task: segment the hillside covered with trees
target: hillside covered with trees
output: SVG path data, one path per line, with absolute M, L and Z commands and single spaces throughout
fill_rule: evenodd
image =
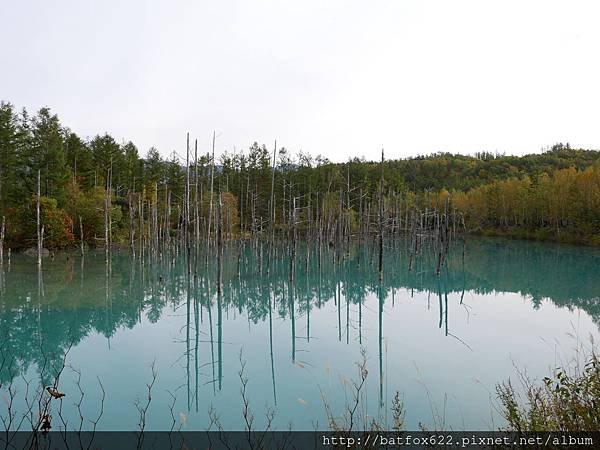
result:
M 195 233 L 203 236 L 215 226 L 214 212 L 217 192 L 223 203 L 225 228 L 229 235 L 256 235 L 264 232 L 271 216 L 277 228 L 284 229 L 291 219 L 291 211 L 299 211 L 301 226 L 308 226 L 320 216 L 333 224 L 342 222 L 351 232 L 375 214 L 382 163 L 353 159 L 345 163 L 332 163 L 324 157 L 293 153 L 282 147 L 253 144 L 246 151 L 236 152 L 199 148 L 190 140 L 188 152 L 184 135 L 169 158 L 165 158 L 153 147 L 142 157 L 133 142 L 118 142 L 108 134 L 83 139 L 67 127 L 46 107 L 32 115 L 3 101 L 0 105 L 0 216 L 4 222 L 3 246 L 16 250 L 35 247 L 38 187 L 45 248 L 58 249 L 81 246 L 134 245 L 136 238 L 149 239 L 154 235 L 176 236 L 182 224 L 186 198 Z M 466 229 L 471 232 L 600 245 L 600 151 L 573 149 L 569 145 L 557 144 L 543 152 L 520 157 L 480 153 L 470 156 L 444 153 L 383 162 L 383 193 L 387 214 L 397 218 L 397 228 L 408 222 L 408 211 L 413 208 L 428 209 L 448 203 L 453 210 L 464 215 Z

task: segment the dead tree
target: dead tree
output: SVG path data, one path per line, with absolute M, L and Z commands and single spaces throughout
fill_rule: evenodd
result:
M 165 179 L 165 210 L 163 230 L 163 248 L 169 249 L 170 245 L 170 238 L 171 216 L 171 192 L 168 188 L 167 184 Z
M 316 212 L 316 218 L 317 240 L 317 265 L 320 273 L 322 258 L 322 242 L 323 238 L 322 217 L 322 208 L 319 202 L 319 193 L 317 190 L 316 197 L 316 205 L 317 203 Z
M 416 213 L 414 209 L 411 212 L 410 238 L 410 243 L 409 247 L 410 251 L 409 256 L 409 271 L 412 271 L 413 260 L 417 252 L 417 228 Z
M 105 235 L 104 239 L 105 247 L 105 258 L 108 263 L 109 258 L 110 238 L 110 224 L 111 220 L 110 216 L 110 212 L 111 196 L 110 197 L 111 181 L 110 179 L 111 175 L 111 169 L 107 169 L 106 186 L 105 192 L 104 211 L 104 215 Z
M 129 235 L 131 253 L 135 259 L 135 208 L 133 198 L 133 194 L 130 190 L 128 197 L 128 204 L 130 224 Z M 81 217 L 80 222 L 81 224 Z M 82 249 L 83 252 L 83 246 Z
M 199 201 L 198 178 L 198 170 L 197 147 L 197 139 L 195 140 L 194 153 L 194 204 L 194 236 L 196 248 L 198 249 L 200 241 L 200 205 Z
M 37 263 L 40 268 L 41 266 L 42 259 L 43 237 L 43 233 L 41 223 L 41 209 L 40 205 L 41 195 L 41 172 L 42 171 L 38 170 L 37 179 L 37 187 L 36 210 L 36 219 L 37 241 Z
M 83 217 L 79 216 L 79 220 L 80 238 L 80 248 L 81 256 L 84 256 L 84 236 L 83 229 L 82 218 Z
M 272 174 L 271 181 L 271 192 L 269 206 L 269 240 L 268 253 L 267 270 L 267 274 L 269 274 L 271 266 L 272 249 L 274 242 L 275 213 L 274 195 L 275 179 L 276 157 L 277 141 L 275 140 L 273 156 Z
M 208 262 L 208 250 L 210 247 L 210 241 L 211 225 L 213 209 L 213 197 L 214 179 L 215 145 L 216 133 L 217 132 L 213 131 L 212 148 L 212 153 L 210 173 L 210 185 L 209 208 L 209 213 L 207 231 L 207 245 L 206 262 Z
M 5 235 L 5 216 L 3 216 L 2 219 L 2 224 L 0 234 L 0 266 L 4 265 L 3 264 L 4 243 Z
M 351 207 L 350 198 L 350 163 L 348 163 L 347 171 L 346 202 L 346 213 L 345 228 L 346 238 L 347 252 L 347 256 L 349 256 L 349 251 L 351 235 L 350 211 Z
M 296 264 L 297 242 L 298 237 L 297 218 L 296 198 L 294 196 L 293 201 L 291 214 L 291 218 L 292 234 L 291 232 L 292 241 L 290 247 L 290 269 L 289 278 L 291 283 L 293 284 L 295 280 Z
M 220 298 L 222 292 L 222 268 L 223 239 L 223 225 L 222 202 L 222 196 L 220 192 L 219 194 L 217 216 L 217 262 L 217 292 Z
M 383 192 L 384 184 L 384 151 L 382 148 L 381 159 L 381 163 L 380 186 L 379 190 L 378 211 L 378 224 L 379 246 L 379 278 L 381 282 L 383 279 L 383 251 L 384 229 L 383 217 L 384 215 Z
M 441 224 L 440 221 L 440 214 L 436 214 L 438 223 L 436 236 L 436 240 L 438 244 L 438 260 L 437 264 L 436 273 L 439 274 L 442 267 L 446 259 L 449 249 L 449 240 L 450 236 L 449 229 L 449 199 L 448 196 L 445 200 L 444 213 L 441 219 Z
M 144 253 L 145 245 L 144 241 L 145 237 L 144 228 L 144 205 L 145 189 L 143 189 L 139 196 L 138 200 L 139 206 L 138 211 L 139 209 L 139 246 L 140 250 L 139 252 L 142 263 L 144 259 Z
M 184 221 L 183 234 L 184 244 L 186 249 L 187 263 L 187 268 L 188 276 L 191 272 L 191 252 L 189 231 L 190 215 L 190 174 L 189 155 L 190 151 L 189 144 L 189 133 L 187 133 L 186 163 L 186 184 L 185 188 L 184 211 Z

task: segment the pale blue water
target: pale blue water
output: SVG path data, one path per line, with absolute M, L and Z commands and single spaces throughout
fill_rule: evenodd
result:
M 384 286 L 379 287 L 376 256 L 366 244 L 336 254 L 324 250 L 320 271 L 313 252 L 307 265 L 305 244 L 300 245 L 295 284 L 289 283 L 289 262 L 280 247 L 270 275 L 266 275 L 266 252 L 261 275 L 256 252 L 247 244 L 238 262 L 238 244 L 225 250 L 223 297 L 216 296 L 213 256 L 208 274 L 202 260 L 198 262 L 198 277 L 186 278 L 185 257 L 141 262 L 124 252 L 112 255 L 110 269 L 106 267 L 103 253 L 90 253 L 84 257 L 61 255 L 45 260 L 41 279 L 32 258 L 13 255 L 10 267 L 5 260 L 1 281 L 0 326 L 5 365 L 0 374 L 2 380 L 0 413 L 6 414 L 9 382 L 16 391 L 15 411 L 24 412 L 26 379 L 31 389 L 53 383 L 52 368 L 60 365 L 65 351 L 72 343 L 58 389 L 66 393 L 62 413 L 69 427 L 79 426 L 76 405 L 79 395 L 72 366 L 82 372 L 84 428 L 99 413 L 100 379 L 106 390 L 104 413 L 97 427 L 104 430 L 134 430 L 140 417 L 134 404 L 136 397 L 144 401 L 146 385 L 152 378 L 150 365 L 154 360 L 157 377 L 147 417 L 147 429 L 205 430 L 209 423 L 207 410 L 213 405 L 225 429 L 243 429 L 239 355 L 242 348 L 248 395 L 258 428 L 264 425 L 264 408 L 274 408 L 276 428 L 310 429 L 327 427 L 323 396 L 336 414 L 342 414 L 344 404 L 352 398 L 349 380 L 357 379 L 362 347 L 367 353 L 369 373 L 363 399 L 365 412 L 391 420 L 390 406 L 395 390 L 403 395 L 408 429 L 415 429 L 421 423 L 430 428 L 489 429 L 503 424 L 496 410 L 495 384 L 510 377 L 517 380 L 516 366 L 537 379 L 549 374 L 556 365 L 573 363 L 578 348 L 590 346 L 590 336 L 599 339 L 600 301 L 600 250 L 588 248 L 492 239 L 470 239 L 463 262 L 461 245 L 454 249 L 441 275 L 436 275 L 434 261 L 422 254 L 410 273 L 403 242 L 386 249 Z M 58 427 L 58 402 L 53 403 L 53 426 Z M 176 398 L 171 416 L 172 393 Z

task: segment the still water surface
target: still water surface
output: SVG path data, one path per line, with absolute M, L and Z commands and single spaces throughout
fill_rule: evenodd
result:
M 151 363 L 158 372 L 147 417 L 147 429 L 204 430 L 208 424 L 208 409 L 214 406 L 225 429 L 244 429 L 239 375 L 241 349 L 248 381 L 247 391 L 258 428 L 263 424 L 265 408 L 274 408 L 277 430 L 292 425 L 294 429 L 327 428 L 323 397 L 337 415 L 351 397 L 349 380 L 356 379 L 362 348 L 366 351 L 369 373 L 362 403 L 369 415 L 391 420 L 390 405 L 395 391 L 401 392 L 406 410 L 406 427 L 412 429 L 424 426 L 458 429 L 489 429 L 504 424 L 496 411 L 495 383 L 511 378 L 517 380 L 517 367 L 536 379 L 548 375 L 555 366 L 574 362 L 577 348 L 590 346 L 590 335 L 598 341 L 600 318 L 600 250 L 577 247 L 492 239 L 470 239 L 463 260 L 462 247 L 454 249 L 442 274 L 436 276 L 434 260 L 423 253 L 410 273 L 404 244 L 385 249 L 385 280 L 379 285 L 376 256 L 369 244 L 323 253 L 320 271 L 314 251 L 307 261 L 305 243 L 300 246 L 295 283 L 289 281 L 289 261 L 279 253 L 267 275 L 265 257 L 260 261 L 251 245 L 227 247 L 225 254 L 222 298 L 216 295 L 213 257 L 207 270 L 201 257 L 196 277 L 187 277 L 186 260 L 183 256 L 141 262 L 124 252 L 113 254 L 108 268 L 102 253 L 89 253 L 85 257 L 61 255 L 46 260 L 40 277 L 34 259 L 14 254 L 9 267 L 5 261 L 0 280 L 0 328 L 5 367 L 0 373 L 3 384 L 1 413 L 6 413 L 7 384 L 12 378 L 16 410 L 25 411 L 25 383 L 52 385 L 51 367 L 60 366 L 65 351 L 71 346 L 58 388 L 66 394 L 62 412 L 69 424 L 78 425 L 76 371 L 81 371 L 81 388 L 86 392 L 81 411 L 88 420 L 98 415 L 101 381 L 106 391 L 104 413 L 98 427 L 104 430 L 136 430 L 139 418 L 134 402 L 145 397 L 146 384 L 152 380 Z

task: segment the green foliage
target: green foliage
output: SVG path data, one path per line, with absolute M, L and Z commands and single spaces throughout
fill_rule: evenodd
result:
M 456 191 L 452 197 L 454 206 L 466 215 L 471 229 L 479 229 L 503 234 L 534 238 L 544 240 L 550 239 L 559 241 L 597 244 L 597 237 L 600 233 L 600 166 L 595 165 L 583 170 L 572 168 L 555 170 L 549 174 L 543 173 L 534 182 L 528 177 L 503 180 L 480 186 L 465 193 Z
M 65 149 L 67 162 L 70 166 L 72 174 L 72 178 L 79 184 L 87 189 L 94 186 L 94 164 L 92 155 L 88 145 L 73 132 L 67 132 L 65 140 Z
M 65 187 L 68 180 L 69 170 L 65 160 L 64 137 L 63 129 L 57 116 L 51 114 L 49 108 L 42 108 L 30 122 L 29 132 L 23 131 L 22 136 L 24 146 L 21 152 L 22 161 L 19 167 L 26 183 L 27 192 L 36 193 L 36 176 L 39 169 L 41 174 L 41 194 L 47 197 L 56 198 L 60 204 L 64 202 Z
M 144 183 L 147 185 L 164 180 L 166 173 L 165 174 L 166 169 L 165 165 L 157 149 L 153 147 L 149 149 L 146 159 L 143 164 L 144 174 Z
M 13 107 L 10 103 L 0 102 L 0 210 L 4 211 L 6 207 L 11 201 L 15 199 L 15 192 L 17 185 L 15 170 L 17 166 L 19 133 L 19 127 L 18 118 L 14 112 Z
M 523 402 L 510 381 L 499 384 L 496 389 L 502 407 L 501 411 L 508 424 L 508 430 L 537 432 L 548 431 L 596 431 L 600 429 L 600 362 L 595 354 L 592 354 L 582 371 L 573 373 L 561 368 L 557 369 L 552 377 L 545 377 L 542 384 L 537 384 L 525 379 L 524 384 L 525 390 Z
M 73 225 L 71 218 L 64 210 L 58 207 L 56 199 L 41 196 L 40 201 L 40 217 L 41 225 L 44 229 L 44 247 L 50 249 L 61 249 L 66 248 L 73 244 L 75 241 L 72 231 Z M 20 207 L 11 211 L 7 219 L 9 224 L 7 240 L 10 246 L 14 248 L 20 248 L 35 247 L 37 234 L 36 225 L 36 196 L 32 196 L 27 202 Z
M 102 187 L 98 186 L 94 187 L 87 191 L 81 191 L 76 184 L 72 184 L 68 190 L 68 196 L 69 200 L 66 209 L 74 224 L 74 233 L 77 237 L 77 241 L 80 242 L 80 220 L 83 230 L 83 239 L 86 244 L 90 246 L 102 245 L 104 234 L 104 214 L 106 190 Z M 122 212 L 120 206 L 112 204 L 110 214 L 112 222 L 117 223 L 122 220 Z

